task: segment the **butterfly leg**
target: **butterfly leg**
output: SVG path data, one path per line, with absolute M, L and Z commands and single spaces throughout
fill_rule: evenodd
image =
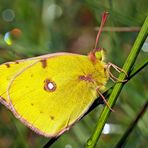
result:
M 112 66 L 117 72 L 121 73 L 122 72 L 128 77 L 127 73 L 126 72 L 126 71 L 112 63 L 109 62 L 107 65 L 107 67 L 106 67 L 109 74 L 110 78 L 113 82 L 126 82 L 127 80 L 128 79 L 124 80 L 120 80 L 117 78 L 112 74 L 110 69 L 111 69 Z
M 96 90 L 99 95 L 103 100 L 104 102 L 111 111 L 113 112 L 115 111 L 111 108 L 106 99 L 99 90 L 99 87 L 97 87 Z

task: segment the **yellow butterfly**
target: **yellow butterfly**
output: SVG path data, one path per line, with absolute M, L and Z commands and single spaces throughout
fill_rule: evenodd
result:
M 59 53 L 51 54 L 33 58 L 12 62 L 8 62 L 0 65 L 0 102 L 13 112 L 14 115 L 26 125 L 34 131 L 39 134 L 48 137 L 53 137 L 57 136 L 61 134 L 67 130 L 77 121 L 83 116 L 98 96 L 101 95 L 100 91 L 103 90 L 108 79 L 110 74 L 107 67 L 108 67 L 106 63 L 104 63 L 104 53 L 101 48 L 97 49 L 95 46 L 95 49 L 90 52 L 88 56 L 76 54 L 68 53 Z M 96 40 L 96 45 L 103 26 L 107 17 L 107 14 L 104 14 L 102 20 L 101 26 Z

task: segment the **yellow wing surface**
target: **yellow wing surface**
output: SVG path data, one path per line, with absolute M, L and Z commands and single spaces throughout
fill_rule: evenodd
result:
M 5 105 L 8 107 L 9 107 L 9 100 L 7 96 L 7 91 L 8 87 L 11 82 L 11 81 L 18 72 L 22 71 L 27 67 L 31 65 L 36 61 L 34 60 L 27 60 L 24 62 L 17 62 L 19 61 L 14 62 L 10 62 L 0 65 L 0 101 Z
M 95 65 L 90 61 L 88 57 L 83 55 L 65 54 L 57 55 L 28 59 L 30 60 L 23 60 L 18 62 L 8 63 L 0 65 L 0 101 L 10 109 L 18 119 L 19 119 L 26 125 L 39 134 L 49 137 L 57 136 L 61 134 L 65 131 L 69 129 L 73 123 L 80 119 L 82 115 L 86 112 L 97 96 L 96 89 L 98 85 L 102 86 L 106 84 L 107 78 L 104 71 L 104 63 L 99 62 Z

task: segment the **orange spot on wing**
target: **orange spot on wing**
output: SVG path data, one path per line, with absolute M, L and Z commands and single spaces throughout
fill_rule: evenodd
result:
M 19 62 L 17 61 L 15 61 L 15 64 L 19 64 Z
M 43 68 L 46 68 L 47 67 L 47 63 L 46 59 L 43 59 L 39 62 L 41 62 Z
M 7 68 L 11 67 L 9 66 L 11 65 L 7 63 L 5 64 Z

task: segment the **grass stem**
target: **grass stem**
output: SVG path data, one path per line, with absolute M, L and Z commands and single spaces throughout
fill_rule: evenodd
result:
M 125 62 L 123 66 L 123 68 L 129 75 L 130 73 L 132 68 L 135 62 L 144 42 L 145 41 L 148 34 L 148 17 L 146 17 L 145 21 L 141 29 L 133 46 L 130 53 Z M 93 148 L 95 147 L 100 136 L 102 132 L 104 126 L 109 116 L 111 111 L 110 111 L 108 107 L 105 107 L 101 114 L 96 126 L 96 127 L 93 133 L 87 142 L 86 147 L 89 148 Z M 109 97 L 108 102 L 113 109 L 113 107 L 125 83 L 116 83 L 112 91 L 110 96 Z M 122 80 L 126 79 L 126 75 L 124 73 L 120 73 L 119 78 L 121 80 Z

